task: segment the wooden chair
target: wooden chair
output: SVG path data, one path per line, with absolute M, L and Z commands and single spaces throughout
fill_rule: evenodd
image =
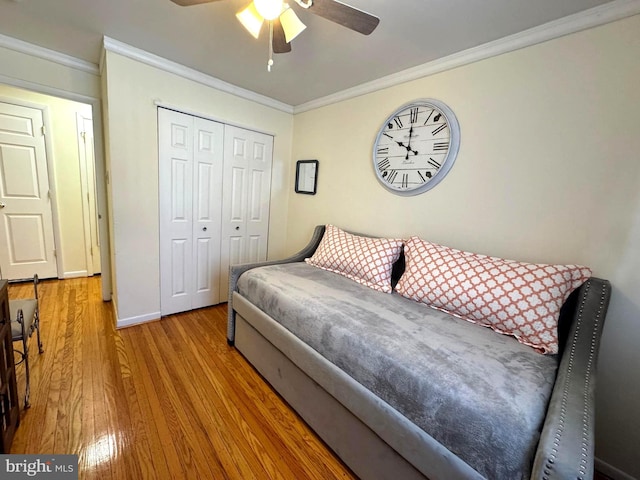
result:
M 13 342 L 22 342 L 22 350 L 14 348 L 14 352 L 19 354 L 21 358 L 15 365 L 18 365 L 24 362 L 25 366 L 26 388 L 24 409 L 30 408 L 30 383 L 29 354 L 28 341 L 35 329 L 37 333 L 38 350 L 41 355 L 44 352 L 41 341 L 39 324 L 40 320 L 39 315 L 38 292 L 38 277 L 36 273 L 33 280 L 34 286 L 34 298 L 9 300 L 9 309 L 10 307 L 12 338 Z

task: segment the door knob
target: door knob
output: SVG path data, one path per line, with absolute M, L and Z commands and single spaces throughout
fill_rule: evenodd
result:
M 207 227 L 203 227 L 202 229 L 203 231 L 207 231 Z
M 4 208 L 6 205 L 4 203 L 0 202 L 0 208 Z
M 235 229 L 237 231 L 241 228 L 238 226 L 236 226 Z

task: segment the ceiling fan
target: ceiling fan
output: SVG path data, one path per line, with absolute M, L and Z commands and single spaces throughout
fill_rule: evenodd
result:
M 291 41 L 303 31 L 306 27 L 300 20 L 291 7 L 283 0 L 253 0 L 248 6 L 236 14 L 237 18 L 250 33 L 257 39 L 260 34 L 264 21 L 268 22 L 270 36 L 268 70 L 270 71 L 273 64 L 272 53 L 286 53 L 291 51 Z M 296 4 L 310 12 L 365 35 L 372 33 L 379 23 L 380 18 L 336 0 L 294 0 Z M 178 5 L 183 6 L 189 6 L 217 1 L 220 0 L 170 0 Z

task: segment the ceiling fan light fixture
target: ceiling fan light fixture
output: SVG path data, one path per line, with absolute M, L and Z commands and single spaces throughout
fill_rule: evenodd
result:
M 266 20 L 270 21 L 275 19 L 279 17 L 284 7 L 284 0 L 254 0 L 253 3 L 258 13 Z
M 285 35 L 285 39 L 288 44 L 301 33 L 306 29 L 306 26 L 299 18 L 291 8 L 286 8 L 284 12 L 280 16 L 280 22 L 284 31 Z
M 236 14 L 236 16 L 240 22 L 245 28 L 254 38 L 258 39 L 262 26 L 264 22 L 264 19 L 258 11 L 253 1 L 251 4 L 241 11 Z

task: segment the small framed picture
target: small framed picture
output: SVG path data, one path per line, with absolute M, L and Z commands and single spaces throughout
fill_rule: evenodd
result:
M 314 195 L 316 194 L 317 186 L 318 170 L 319 164 L 318 160 L 298 160 L 296 166 L 295 192 L 298 193 Z

